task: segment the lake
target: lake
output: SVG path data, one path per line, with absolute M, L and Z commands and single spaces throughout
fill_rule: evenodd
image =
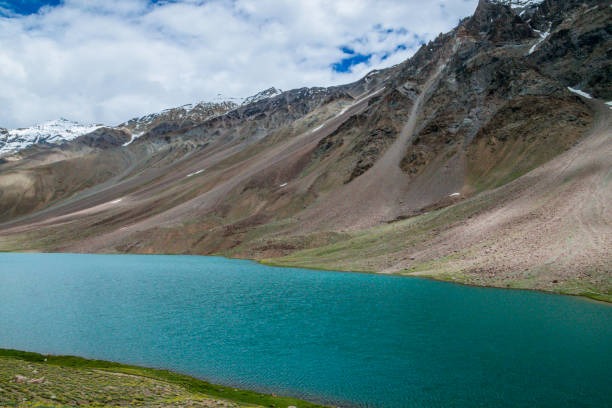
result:
M 174 370 L 214 382 L 344 406 L 374 407 L 523 406 L 553 407 L 608 406 L 612 403 L 612 306 L 577 298 L 533 292 L 470 287 L 414 278 L 269 267 L 252 262 L 214 257 L 145 255 L 0 254 L 0 346 L 44 353 L 69 354 Z

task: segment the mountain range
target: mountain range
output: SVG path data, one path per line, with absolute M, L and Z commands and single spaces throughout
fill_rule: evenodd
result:
M 236 98 L 220 102 L 199 102 L 195 104 L 189 104 L 136 118 L 131 119 L 116 126 L 105 126 L 101 124 L 83 124 L 63 118 L 26 128 L 12 129 L 0 128 L 0 157 L 15 153 L 35 145 L 60 145 L 83 135 L 92 134 L 88 139 L 92 142 L 100 142 L 98 137 L 106 132 L 118 131 L 128 140 L 122 145 L 127 145 L 148 131 L 167 132 L 167 122 L 174 122 L 177 126 L 186 127 L 200 123 L 243 105 L 247 105 L 280 94 L 281 90 L 272 87 L 256 94 L 240 100 L 240 104 L 236 103 Z M 105 131 L 93 132 L 96 130 L 105 127 Z
M 592 0 L 499 1 L 481 0 L 473 16 L 460 21 L 455 29 L 422 46 L 412 58 L 396 66 L 371 72 L 356 83 L 326 88 L 303 88 L 283 92 L 272 88 L 244 101 L 189 105 L 138 118 L 111 127 L 101 126 L 58 141 L 19 147 L 0 157 L 0 251 L 41 251 L 217 254 L 261 260 L 270 264 L 425 276 L 475 285 L 537 289 L 612 300 L 611 164 L 612 150 L 610 125 L 612 25 L 612 9 L 604 2 Z

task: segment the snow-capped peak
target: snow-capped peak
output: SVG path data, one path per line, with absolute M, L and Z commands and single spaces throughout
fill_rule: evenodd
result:
M 261 101 L 281 94 L 283 91 L 274 87 L 271 87 L 258 93 L 248 97 L 243 100 L 242 105 L 246 105 Z
M 57 144 L 74 139 L 81 135 L 89 133 L 102 126 L 91 124 L 83 124 L 65 119 L 63 118 L 47 122 L 27 128 L 10 129 L 0 129 L 0 155 L 18 151 L 35 144 Z
M 537 6 L 544 2 L 544 0 L 489 0 L 493 3 L 497 3 L 507 5 L 514 9 L 521 8 L 525 8 L 530 7 Z

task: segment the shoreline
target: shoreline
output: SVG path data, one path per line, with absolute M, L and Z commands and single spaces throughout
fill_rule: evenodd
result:
M 431 274 L 414 274 L 398 272 L 390 273 L 386 273 L 364 270 L 346 270 L 341 268 L 331 269 L 307 265 L 288 265 L 268 259 L 261 259 L 234 257 L 228 256 L 221 254 L 190 254 L 186 253 L 182 254 L 172 253 L 132 253 L 110 252 L 93 253 L 77 252 L 32 251 L 0 251 L 0 253 L 31 254 L 69 254 L 92 255 L 136 255 L 144 256 L 148 255 L 175 256 L 185 256 L 218 257 L 233 260 L 238 260 L 254 262 L 266 266 L 282 268 L 296 268 L 317 271 L 367 274 L 385 276 L 393 276 L 407 278 L 418 278 L 459 285 L 480 288 L 488 288 L 519 291 L 529 291 L 552 295 L 568 296 L 578 298 L 612 306 L 612 295 L 604 295 L 596 293 L 572 293 L 560 291 L 552 291 L 535 288 L 523 288 L 475 284 L 458 280 L 445 279 L 441 277 Z
M 385 273 L 373 271 L 352 271 L 339 269 L 335 270 L 311 266 L 286 265 L 266 259 L 258 260 L 253 258 L 252 261 L 266 266 L 284 268 L 297 268 L 318 271 L 368 274 L 384 276 L 395 276 L 405 278 L 414 278 L 423 279 L 477 288 L 485 288 L 515 291 L 527 291 L 550 295 L 567 296 L 578 298 L 607 305 L 612 306 L 612 296 L 606 298 L 597 294 L 590 294 L 586 293 L 582 294 L 569 293 L 560 291 L 558 292 L 534 288 L 521 288 L 487 285 L 481 285 L 464 282 L 457 280 L 446 279 L 433 275 L 423 274 L 423 275 L 399 272 L 389 273 Z M 243 258 L 235 258 L 225 257 L 229 259 L 245 259 Z
M 63 373 L 68 375 L 74 372 L 91 371 L 105 373 L 111 375 L 126 375 L 175 387 L 193 395 L 197 398 L 205 398 L 212 401 L 217 399 L 240 406 L 288 407 L 323 408 L 327 406 L 292 397 L 269 394 L 212 383 L 196 377 L 166 369 L 154 368 L 121 363 L 112 361 L 84 358 L 79 356 L 46 354 L 12 349 L 0 348 L 0 359 L 15 360 L 41 365 L 41 367 L 59 367 L 68 371 Z M 38 386 L 42 383 L 24 381 L 22 387 Z M 10 373 L 10 376 L 16 379 L 18 373 Z M 61 395 L 54 395 L 60 404 Z M 92 405 L 100 406 L 98 401 L 92 401 Z M 16 386 L 21 381 L 13 380 Z M 0 402 L 4 394 L 0 392 Z M 28 401 L 29 405 L 34 401 Z

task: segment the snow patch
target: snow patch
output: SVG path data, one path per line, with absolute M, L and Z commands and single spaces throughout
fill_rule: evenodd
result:
M 385 89 L 384 85 L 383 87 L 359 99 L 346 107 L 339 113 L 335 116 L 335 118 L 339 117 L 352 107 L 357 105 L 367 99 L 372 97 L 377 94 L 381 92 Z
M 117 199 L 109 202 L 111 203 L 109 204 L 116 204 L 122 201 L 122 198 Z
M 449 197 L 456 197 L 460 196 L 460 193 L 458 192 L 456 192 L 451 194 L 450 193 Z
M 578 95 L 588 99 L 593 99 L 593 97 L 589 94 L 583 91 L 571 87 L 567 87 L 568 90 Z
M 540 39 L 532 46 L 528 52 L 528 55 L 531 55 L 543 41 L 545 41 L 548 36 L 550 35 L 550 31 L 542 32 L 538 30 L 533 30 L 540 35 Z M 550 27 L 550 22 L 549 25 Z
M 286 182 L 284 183 L 283 183 L 280 185 L 279 186 L 280 188 L 281 186 L 281 188 L 286 186 L 289 184 Z
M 134 136 L 132 133 L 130 136 L 130 140 L 127 142 L 121 145 L 124 147 L 130 145 L 134 140 Z
M 131 133 L 131 139 L 127 142 L 122 145 L 124 147 L 129 145 L 134 142 L 137 138 L 141 137 L 145 132 L 140 132 L 138 133 Z
M 203 169 L 190 173 L 186 176 L 187 178 L 200 174 L 206 170 L 204 169 Z
M 311 133 L 313 133 L 321 129 L 322 127 L 323 129 L 324 124 L 322 124 L 320 125 L 315 128 L 311 130 Z
M 354 104 L 352 104 L 342 109 L 335 117 L 336 118 L 344 114 L 350 107 L 354 106 Z

